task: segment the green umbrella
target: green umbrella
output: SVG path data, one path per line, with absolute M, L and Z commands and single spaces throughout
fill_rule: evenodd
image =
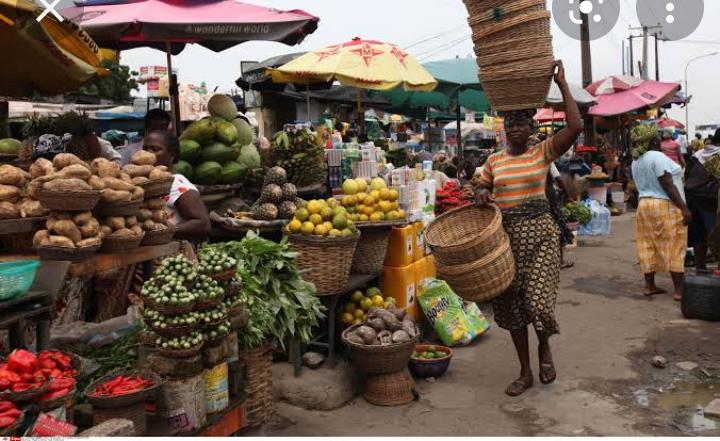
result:
M 466 109 L 478 112 L 486 112 L 490 111 L 490 105 L 486 98 L 478 77 L 478 69 L 475 59 L 469 58 L 459 58 L 446 60 L 430 62 L 423 64 L 427 71 L 437 79 L 439 83 L 437 88 L 431 92 L 409 92 L 399 89 L 380 93 L 395 107 L 408 107 L 412 108 L 429 107 L 446 110 L 454 110 L 458 104 Z

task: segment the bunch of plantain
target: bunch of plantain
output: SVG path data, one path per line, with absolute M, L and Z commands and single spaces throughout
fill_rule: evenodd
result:
M 326 166 L 323 147 L 317 145 L 316 136 L 306 128 L 294 132 L 282 131 L 275 134 L 272 139 L 272 148 L 277 159 L 277 165 L 285 169 L 288 175 L 288 181 L 299 187 L 303 187 L 319 183 L 326 179 Z

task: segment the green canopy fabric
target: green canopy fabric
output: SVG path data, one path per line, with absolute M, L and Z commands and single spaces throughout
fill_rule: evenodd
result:
M 412 108 L 429 107 L 445 110 L 454 110 L 458 103 L 466 109 L 478 112 L 489 112 L 490 105 L 483 91 L 478 76 L 478 69 L 475 58 L 458 58 L 453 59 L 429 62 L 422 65 L 439 81 L 438 87 L 432 92 L 407 92 L 401 89 L 397 89 L 380 93 L 395 107 L 408 107 Z

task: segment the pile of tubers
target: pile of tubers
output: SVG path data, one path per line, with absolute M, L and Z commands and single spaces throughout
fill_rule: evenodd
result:
M 103 234 L 98 220 L 94 218 L 90 211 L 77 213 L 67 212 L 52 212 L 48 217 L 46 221 L 46 229 L 36 232 L 33 239 L 33 244 L 36 248 L 46 246 L 54 246 L 74 249 L 79 248 L 92 247 L 101 245 Z
M 11 219 L 44 216 L 46 213 L 40 202 L 28 194 L 28 184 L 31 179 L 31 175 L 18 167 L 7 165 L 0 165 L 0 219 Z
M 98 158 L 91 161 L 90 168 L 92 172 L 89 184 L 96 190 L 102 191 L 101 202 L 109 204 L 118 203 L 125 203 L 144 200 L 144 191 L 140 186 L 133 183 L 133 178 L 127 173 L 123 171 L 117 163 L 103 158 Z
M 350 332 L 346 334 L 346 339 L 351 342 L 362 345 L 379 345 L 384 346 L 409 342 L 417 336 L 417 329 L 415 324 L 411 318 L 406 315 L 405 311 L 398 309 L 395 305 L 391 305 L 388 309 L 374 307 L 370 309 L 362 325 Z
M 152 181 L 173 178 L 172 173 L 164 166 L 155 166 L 157 158 L 155 154 L 141 150 L 131 156 L 130 164 L 123 167 L 122 171 L 130 176 L 133 184 L 137 185 L 141 185 Z
M 146 232 L 164 231 L 168 229 L 169 217 L 168 211 L 166 209 L 166 204 L 162 198 L 153 198 L 145 201 L 137 216 L 143 230 Z
M 103 219 L 100 229 L 104 239 L 139 239 L 144 236 L 144 232 L 140 225 L 137 216 L 114 216 Z

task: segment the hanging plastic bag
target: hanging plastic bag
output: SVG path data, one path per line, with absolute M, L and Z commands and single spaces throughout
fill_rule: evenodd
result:
M 609 209 L 599 202 L 593 199 L 587 199 L 583 202 L 591 211 L 592 215 L 591 220 L 588 224 L 580 226 L 578 233 L 579 236 L 589 236 L 593 237 L 602 236 L 609 237 L 611 230 L 611 213 Z

